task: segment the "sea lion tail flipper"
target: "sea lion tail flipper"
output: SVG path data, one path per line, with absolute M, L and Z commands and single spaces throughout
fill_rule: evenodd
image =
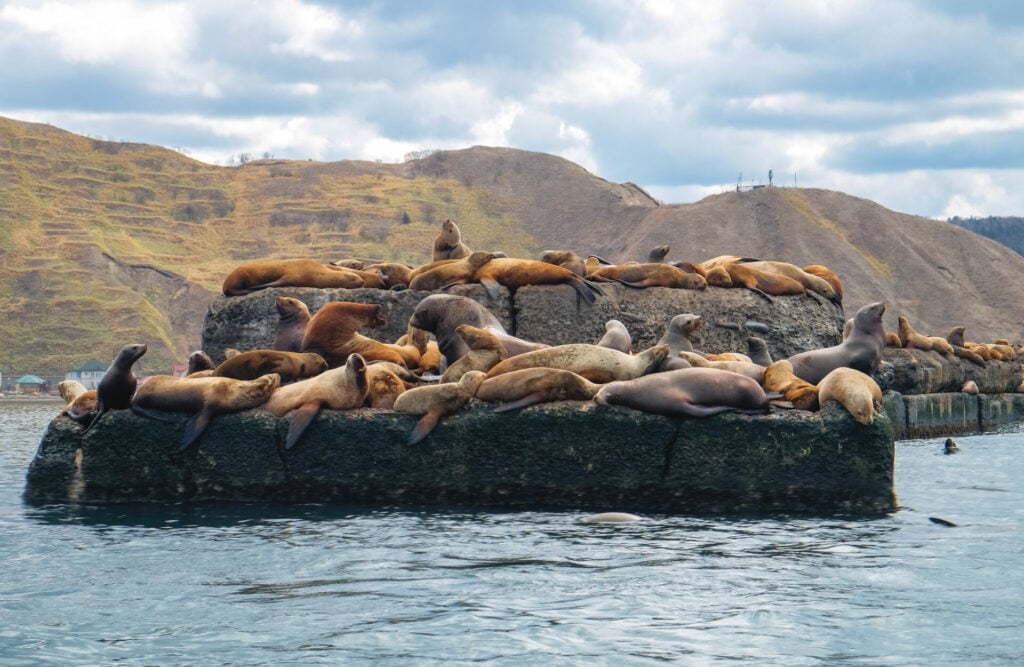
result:
M 197 413 L 188 419 L 185 425 L 185 429 L 179 449 L 179 452 L 183 452 L 189 449 L 199 438 L 203 433 L 211 420 L 213 415 L 206 411 L 202 411 Z
M 423 415 L 412 432 L 408 442 L 409 445 L 415 445 L 422 441 L 436 426 L 439 422 L 441 417 L 441 412 L 429 412 Z
M 492 300 L 498 300 L 500 295 L 500 283 L 492 278 L 488 277 L 479 277 L 479 282 L 485 289 Z
M 762 290 L 758 288 L 754 287 L 749 287 L 750 290 L 757 293 L 765 299 L 770 303 L 774 303 L 774 299 Z
M 288 450 L 292 448 L 301 437 L 304 432 L 314 419 L 319 412 L 321 407 L 321 401 L 311 401 L 302 405 L 294 411 L 286 438 L 285 449 Z
M 493 412 L 506 412 L 530 406 L 544 401 L 544 395 L 540 392 L 534 392 L 514 401 L 503 403 L 494 408 Z
M 577 294 L 589 303 L 592 304 L 597 300 L 592 290 L 592 286 L 584 280 L 578 276 L 573 275 L 569 281 L 572 286 L 577 292 Z

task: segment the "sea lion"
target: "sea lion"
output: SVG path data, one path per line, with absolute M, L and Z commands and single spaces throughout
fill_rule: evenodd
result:
M 661 287 L 697 290 L 704 290 L 707 285 L 706 279 L 697 273 L 689 273 L 670 264 L 662 263 L 639 263 L 600 267 L 591 272 L 588 277 L 592 280 L 606 282 L 616 282 L 634 288 Z
M 308 306 L 301 300 L 290 297 L 276 297 L 276 309 L 279 317 L 275 327 L 275 337 L 271 349 L 292 352 L 300 352 L 304 334 L 311 316 Z
M 946 438 L 944 445 L 944 454 L 950 454 L 959 453 L 960 450 L 956 442 L 953 438 Z
M 131 400 L 136 390 L 138 381 L 132 370 L 132 365 L 143 356 L 148 348 L 146 344 L 129 344 L 123 346 L 97 385 L 97 406 L 96 415 L 86 429 L 86 433 L 93 428 L 108 411 L 114 409 L 128 409 L 131 405 Z
M 365 359 L 359 353 L 352 353 L 343 366 L 330 369 L 316 376 L 278 387 L 262 407 L 279 419 L 294 410 L 286 438 L 285 449 L 291 449 L 314 419 L 321 409 L 346 410 L 362 406 L 368 393 Z
M 132 411 L 144 416 L 163 420 L 162 412 L 184 412 L 193 413 L 186 423 L 179 451 L 185 450 L 198 440 L 212 419 L 217 415 L 235 412 L 257 407 L 267 401 L 280 384 L 280 377 L 275 373 L 269 373 L 250 380 L 242 380 L 226 377 L 178 377 L 167 375 L 157 375 L 149 378 L 139 387 L 131 401 Z
M 903 348 L 909 348 L 930 351 L 933 345 L 930 339 L 926 336 L 922 335 L 915 331 L 905 316 L 901 315 L 898 318 L 898 334 Z
M 676 356 L 681 351 L 693 352 L 694 349 L 690 335 L 700 327 L 703 321 L 700 315 L 689 313 L 682 313 L 674 316 L 670 321 L 658 344 L 665 344 L 669 346 L 671 355 Z
M 669 353 L 669 345 L 657 345 L 634 355 L 628 355 L 613 349 L 587 344 L 566 344 L 526 353 L 505 359 L 489 370 L 486 377 L 490 378 L 512 371 L 535 367 L 559 368 L 572 371 L 593 382 L 602 383 L 618 380 L 632 379 L 654 371 Z
M 932 350 L 937 352 L 946 356 L 953 356 L 954 352 L 952 345 L 944 338 L 939 336 L 927 336 L 932 345 Z
M 461 232 L 457 225 L 448 218 L 442 224 L 440 233 L 434 238 L 432 257 L 434 261 L 446 259 L 463 259 L 473 252 L 462 240 Z
M 819 277 L 825 280 L 829 283 L 836 295 L 838 301 L 841 301 L 843 297 L 843 287 L 842 283 L 836 274 L 828 268 L 822 265 L 809 265 L 802 268 L 805 272 Z
M 438 347 L 450 366 L 469 350 L 466 344 L 456 332 L 456 327 L 460 324 L 467 324 L 490 331 L 498 336 L 510 355 L 546 347 L 546 345 L 523 340 L 509 335 L 497 317 L 481 304 L 469 298 L 460 295 L 432 294 L 421 300 L 414 309 L 409 321 L 411 326 L 433 333 L 437 341 Z
M 507 352 L 497 335 L 491 331 L 466 324 L 462 324 L 456 327 L 456 332 L 466 344 L 468 351 L 446 369 L 441 378 L 441 383 L 457 382 L 468 372 L 474 370 L 486 372 L 507 356 Z
M 713 353 L 706 353 L 703 357 L 710 361 L 737 361 L 752 365 L 753 362 L 749 356 L 743 353 L 729 351 L 731 352 Z
M 405 364 L 402 354 L 394 345 L 380 342 L 358 333 L 360 329 L 377 327 L 386 324 L 386 318 L 381 305 L 350 302 L 330 302 L 321 307 L 314 315 L 307 326 L 302 345 L 302 351 L 316 353 L 323 357 L 332 369 L 344 364 L 351 354 L 360 353 L 366 361 L 378 359 Z
M 604 296 L 604 292 L 600 287 L 577 275 L 567 268 L 536 260 L 505 258 L 498 257 L 488 262 L 475 272 L 474 280 L 483 285 L 492 299 L 497 299 L 499 295 L 499 286 L 503 285 L 511 290 L 528 285 L 551 284 L 569 284 L 577 291 L 578 295 L 589 303 L 594 303 L 597 295 Z
M 368 391 L 363 403 L 371 408 L 393 410 L 394 403 L 398 396 L 414 385 L 402 378 L 395 370 L 402 368 L 390 362 L 374 362 L 367 365 L 366 373 Z
M 836 292 L 829 281 L 817 275 L 810 273 L 792 263 L 770 260 L 757 260 L 757 261 L 740 262 L 750 268 L 785 276 L 794 280 L 801 284 L 804 289 L 818 294 L 834 302 L 841 301 Z
M 216 365 L 208 354 L 201 350 L 195 350 L 189 355 L 186 375 L 191 376 L 197 373 L 201 373 L 207 371 L 212 371 Z
M 664 262 L 665 258 L 670 250 L 670 246 L 666 244 L 656 246 L 650 250 L 647 260 L 648 263 L 657 263 Z
M 789 401 L 797 409 L 808 411 L 817 411 L 820 407 L 817 386 L 799 378 L 794 375 L 792 364 L 787 360 L 780 360 L 768 366 L 763 379 L 763 386 L 767 392 L 780 393 L 785 401 Z
M 328 265 L 335 266 L 344 268 L 360 270 L 364 268 L 365 262 L 362 260 L 354 258 L 345 258 L 347 259 L 334 260 L 330 261 Z
M 412 278 L 412 268 L 404 264 L 393 262 L 379 262 L 362 267 L 364 271 L 372 272 L 376 272 L 381 275 L 387 288 L 394 289 L 403 286 L 408 286 Z
M 773 363 L 766 341 L 759 337 L 749 335 L 746 339 L 748 350 L 748 356 L 751 362 L 767 367 Z
M 747 376 L 753 379 L 760 384 L 764 381 L 766 367 L 748 361 L 726 360 L 712 360 L 692 352 L 680 351 L 679 355 L 693 367 L 712 368 L 729 371 Z
M 462 284 L 473 281 L 476 274 L 479 269 L 496 257 L 494 253 L 483 251 L 476 251 L 461 259 L 442 264 L 418 274 L 409 281 L 409 290 L 430 291 L 438 290 L 453 284 Z
M 77 396 L 65 406 L 62 413 L 80 425 L 88 427 L 94 419 L 98 410 L 97 390 L 91 389 L 85 391 Z
M 788 358 L 797 377 L 816 385 L 833 369 L 843 366 L 853 368 L 869 375 L 876 369 L 882 357 L 884 348 L 884 329 L 882 323 L 882 316 L 885 310 L 885 302 L 878 302 L 861 307 L 854 316 L 854 323 L 849 336 L 838 345 L 799 353 Z
M 353 289 L 365 286 L 365 279 L 354 270 L 326 265 L 311 259 L 284 259 L 280 260 L 259 260 L 245 263 L 235 268 L 227 277 L 222 286 L 222 291 L 225 296 L 238 296 L 273 287 L 296 287 L 341 288 Z
M 494 411 L 501 412 L 522 408 L 536 403 L 569 400 L 590 400 L 601 386 L 571 371 L 561 369 L 544 367 L 533 367 L 509 372 L 484 380 L 477 389 L 476 398 L 483 401 L 502 403 Z
M 237 349 L 233 348 L 224 348 L 223 353 L 225 359 L 229 359 L 241 353 L 241 351 Z
M 252 380 L 274 372 L 279 375 L 281 385 L 300 379 L 314 376 L 328 369 L 328 364 L 321 355 L 310 352 L 301 353 L 276 350 L 259 349 L 241 353 L 225 360 L 214 369 L 212 375 L 218 377 L 225 377 L 241 380 Z
M 873 423 L 875 410 L 880 409 L 882 398 L 881 389 L 870 376 L 856 369 L 847 367 L 837 367 L 828 373 L 818 384 L 818 400 L 822 405 L 829 400 L 837 401 L 850 413 L 857 422 L 866 425 Z
M 798 281 L 788 276 L 775 272 L 758 268 L 747 263 L 731 262 L 724 262 L 709 268 L 705 263 L 704 267 L 707 271 L 706 284 L 710 286 L 727 287 L 744 287 L 757 293 L 771 302 L 771 296 L 800 295 L 807 293 L 805 287 Z
M 681 416 L 704 417 L 728 411 L 738 411 L 748 413 L 766 413 L 769 409 L 769 400 L 761 385 L 747 376 L 714 368 L 688 368 L 646 375 L 629 381 L 614 381 L 602 386 L 594 396 L 594 401 L 601 405 L 619 405 L 646 412 L 674 417 Z
M 77 398 L 88 391 L 83 384 L 75 380 L 63 380 L 58 383 L 58 390 L 60 395 L 66 404 L 70 404 Z
M 632 350 L 632 342 L 630 332 L 620 320 L 612 319 L 605 322 L 605 334 L 597 341 L 596 345 L 617 350 L 626 354 L 631 354 Z
M 484 378 L 484 373 L 480 371 L 469 371 L 457 382 L 412 388 L 400 395 L 396 400 L 394 406 L 395 411 L 423 415 L 410 436 L 408 443 L 413 446 L 423 440 L 435 427 L 442 417 L 458 411 L 473 397 Z
M 585 278 L 587 275 L 587 269 L 586 264 L 582 257 L 570 250 L 549 250 L 541 253 L 538 260 L 568 269 L 577 275 Z
M 902 348 L 902 341 L 897 333 L 887 331 L 885 334 L 885 347 Z M 843 337 L 844 339 L 848 336 L 848 332 L 844 328 L 844 333 Z M 852 325 L 852 317 L 848 322 Z
M 435 340 L 431 340 L 429 332 L 409 324 L 406 333 L 396 341 L 396 345 L 403 346 L 411 345 L 418 351 L 419 359 L 416 364 L 416 370 L 421 375 L 437 375 L 443 372 L 444 359 L 440 352 L 439 346 Z
M 974 395 L 979 395 L 979 388 L 974 380 L 966 380 L 961 387 L 961 392 Z

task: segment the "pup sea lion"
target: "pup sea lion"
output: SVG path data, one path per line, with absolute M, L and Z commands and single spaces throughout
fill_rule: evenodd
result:
M 679 416 L 705 417 L 728 411 L 738 411 L 748 413 L 766 413 L 769 408 L 768 398 L 760 384 L 746 376 L 714 368 L 688 368 L 652 374 L 626 381 L 614 381 L 602 386 L 594 396 L 594 401 L 601 405 L 619 405 L 646 412 L 674 417 Z
M 522 408 L 536 403 L 569 400 L 590 400 L 601 386 L 571 371 L 545 367 L 533 367 L 506 373 L 484 380 L 477 389 L 476 397 L 481 401 L 502 403 L 494 411 L 501 412 Z
M 466 324 L 462 324 L 456 327 L 456 332 L 464 341 L 468 349 L 467 353 L 451 364 L 443 374 L 441 379 L 441 383 L 457 382 L 468 372 L 474 370 L 486 372 L 507 356 L 507 352 L 497 335 L 488 330 L 479 328 Z
M 829 400 L 837 401 L 852 415 L 857 422 L 866 425 L 873 423 L 875 410 L 881 406 L 882 394 L 879 386 L 870 376 L 856 369 L 845 367 L 838 367 L 827 374 L 818 384 L 818 400 L 822 405 Z
M 462 240 L 461 232 L 457 225 L 448 218 L 442 224 L 440 233 L 434 239 L 432 257 L 434 261 L 445 259 L 463 259 L 473 252 Z
M 112 364 L 104 374 L 97 386 L 97 406 L 96 415 L 86 429 L 86 433 L 97 424 L 107 411 L 114 409 L 128 409 L 131 405 L 131 400 L 137 388 L 137 379 L 132 370 L 132 365 L 143 356 L 148 349 L 146 344 L 130 344 L 122 347 L 116 356 Z
M 226 377 L 241 380 L 252 380 L 271 373 L 279 374 L 281 384 L 316 375 L 328 369 L 328 364 L 321 355 L 310 352 L 303 353 L 261 349 L 244 352 L 227 359 L 215 368 L 212 375 L 218 377 Z
M 488 371 L 487 377 L 491 378 L 505 373 L 526 368 L 540 367 L 559 368 L 574 372 L 593 382 L 601 383 L 635 378 L 654 371 L 669 353 L 668 345 L 657 345 L 634 355 L 628 355 L 616 350 L 588 344 L 566 344 L 526 353 L 505 359 Z
M 582 257 L 570 250 L 549 250 L 541 253 L 539 257 L 540 261 L 560 266 L 569 270 L 581 277 L 587 277 L 587 271 L 586 264 Z
M 323 357 L 331 368 L 343 365 L 352 353 L 360 353 L 366 361 L 378 359 L 390 361 L 404 365 L 405 361 L 400 351 L 395 346 L 377 341 L 358 333 L 360 329 L 377 327 L 386 324 L 386 318 L 381 305 L 350 302 L 329 302 L 319 309 L 308 323 L 302 345 L 302 351 L 316 353 Z
M 271 347 L 275 350 L 294 352 L 300 352 L 304 334 L 311 316 L 308 306 L 301 300 L 289 297 L 276 297 L 276 308 L 279 318 L 275 328 L 275 337 Z
M 235 268 L 227 277 L 222 286 L 222 291 L 225 296 L 238 296 L 273 287 L 286 287 L 346 288 L 351 289 L 365 286 L 365 279 L 354 270 L 326 265 L 311 259 L 284 259 L 282 260 L 262 260 L 247 262 Z
M 499 295 L 499 285 L 503 285 L 511 290 L 528 285 L 551 284 L 569 284 L 577 291 L 578 295 L 589 303 L 594 303 L 597 295 L 604 296 L 604 292 L 600 287 L 577 275 L 567 268 L 536 260 L 505 258 L 500 257 L 491 260 L 476 271 L 473 279 L 483 285 L 492 299 L 497 299 Z
M 291 449 L 314 419 L 321 409 L 347 410 L 362 406 L 367 394 L 366 362 L 360 354 L 352 353 L 344 365 L 325 371 L 319 375 L 282 386 L 273 392 L 270 398 L 262 407 L 279 419 L 294 410 L 286 439 L 285 448 Z
M 476 251 L 461 259 L 444 263 L 419 273 L 409 281 L 409 289 L 413 290 L 430 291 L 438 290 L 451 284 L 462 284 L 473 281 L 478 270 L 497 256 L 493 253 L 484 251 Z
M 423 440 L 435 427 L 443 417 L 458 411 L 473 397 L 484 378 L 484 373 L 480 371 L 469 371 L 456 383 L 447 383 L 429 386 L 415 387 L 401 394 L 396 400 L 394 406 L 395 411 L 423 415 L 409 438 L 409 444 L 414 445 Z
M 818 387 L 795 376 L 793 372 L 792 364 L 787 360 L 780 360 L 767 366 L 762 385 L 767 392 L 781 393 L 784 400 L 793 404 L 794 408 L 807 411 L 815 411 L 819 410 Z
M 605 322 L 605 333 L 602 337 L 596 344 L 599 346 L 617 350 L 626 354 L 631 354 L 632 350 L 632 342 L 630 332 L 620 320 L 612 319 Z
M 215 416 L 254 408 L 266 402 L 280 385 L 280 378 L 275 372 L 250 380 L 239 380 L 227 377 L 178 377 L 167 375 L 152 376 L 138 388 L 131 402 L 132 412 L 156 419 L 163 419 L 162 412 L 184 412 L 193 413 L 186 423 L 179 451 L 187 449 L 195 443 Z
M 638 264 L 624 264 L 597 268 L 588 275 L 589 279 L 596 281 L 613 281 L 633 288 L 662 287 L 701 290 L 705 289 L 707 285 L 706 279 L 697 273 L 688 273 L 670 264 L 662 263 L 640 263 Z
M 850 336 L 835 346 L 802 352 L 789 357 L 796 376 L 813 384 L 819 383 L 823 377 L 835 368 L 843 366 L 853 368 L 869 375 L 876 369 L 882 357 L 884 346 L 884 330 L 881 318 L 886 308 L 883 301 L 864 306 L 856 312 Z

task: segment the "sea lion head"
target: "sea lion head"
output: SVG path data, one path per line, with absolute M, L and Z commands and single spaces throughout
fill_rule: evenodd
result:
M 123 346 L 115 359 L 115 364 L 129 367 L 141 358 L 149 348 L 146 344 L 130 344 Z

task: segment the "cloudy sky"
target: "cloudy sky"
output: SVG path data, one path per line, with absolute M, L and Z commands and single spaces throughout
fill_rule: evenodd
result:
M 691 202 L 744 184 L 766 183 L 771 168 L 777 184 L 834 189 L 876 201 L 894 210 L 928 216 L 1024 215 L 1024 3 L 1013 0 L 795 0 L 522 0 L 502 3 L 483 0 L 338 2 L 306 0 L 0 0 L 0 116 L 47 123 L 88 136 L 162 145 L 223 166 L 241 153 L 299 159 L 400 161 L 415 151 L 484 145 L 506 146 L 561 155 L 609 181 L 638 183 L 666 203 Z

